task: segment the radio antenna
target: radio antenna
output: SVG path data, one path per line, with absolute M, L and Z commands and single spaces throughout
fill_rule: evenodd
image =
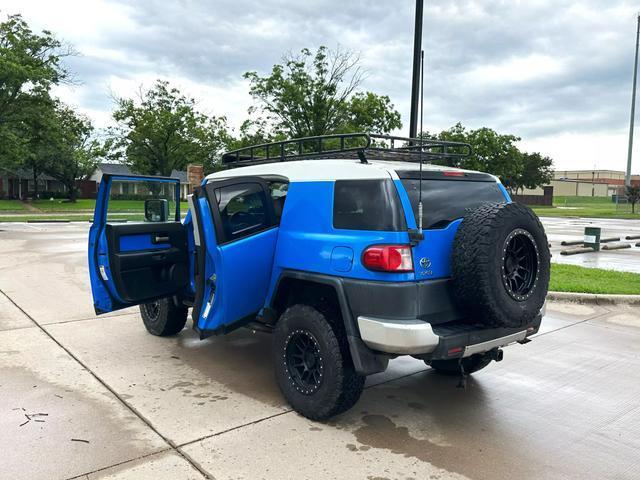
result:
M 421 90 L 420 97 L 420 152 L 419 156 L 420 168 L 419 191 L 418 214 L 418 232 L 421 236 L 423 232 L 423 207 L 422 198 L 423 168 L 424 135 L 423 126 L 424 91 L 424 50 L 421 50 L 421 77 L 420 86 Z

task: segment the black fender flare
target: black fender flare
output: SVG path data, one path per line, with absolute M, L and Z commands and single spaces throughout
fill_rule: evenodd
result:
M 356 372 L 362 375 L 369 375 L 385 371 L 388 364 L 389 356 L 377 353 L 368 348 L 361 339 L 357 324 L 353 317 L 352 313 L 344 287 L 342 278 L 324 274 L 291 270 L 284 270 L 278 279 L 269 303 L 269 308 L 271 312 L 276 312 L 276 303 L 284 280 L 290 279 L 330 286 L 335 291 L 344 325 L 350 352 Z

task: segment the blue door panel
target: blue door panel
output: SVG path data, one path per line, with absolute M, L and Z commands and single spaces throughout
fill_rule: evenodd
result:
M 154 250 L 170 248 L 170 244 L 166 243 L 153 243 L 151 234 L 138 234 L 134 235 L 129 235 L 120 237 L 119 252 L 127 252 L 147 250 Z
M 198 221 L 202 224 L 200 230 L 203 240 L 205 256 L 203 282 L 204 282 L 202 303 L 197 321 L 197 326 L 203 336 L 226 331 L 228 326 L 255 315 L 262 309 L 270 284 L 275 249 L 278 237 L 278 227 L 274 226 L 266 230 L 243 238 L 220 244 L 216 236 L 215 219 L 211 209 L 218 209 L 218 204 L 210 205 L 208 197 L 204 194 L 194 198 L 194 204 L 199 213 Z M 240 177 L 223 183 L 245 183 L 247 177 Z M 216 188 L 224 182 L 211 182 L 208 188 Z
M 113 251 L 109 248 L 106 233 L 108 203 L 111 186 L 114 180 L 135 182 L 142 181 L 167 182 L 175 185 L 176 220 L 179 218 L 179 180 L 170 178 L 134 176 L 114 176 L 105 174 L 100 183 L 94 213 L 94 219 L 89 231 L 88 260 L 90 281 L 96 314 L 101 314 L 120 309 L 133 305 L 124 301 L 118 293 L 111 267 L 111 257 L 115 254 L 123 252 L 143 252 L 169 248 L 170 245 L 152 243 L 152 234 L 128 235 L 123 235 L 112 249 L 118 251 Z
M 114 298 L 118 303 L 120 300 L 109 289 L 112 277 L 109 267 L 106 245 L 106 240 L 104 234 L 104 225 L 106 222 L 106 211 L 109 192 L 109 181 L 102 181 L 100 185 L 96 201 L 94 213 L 94 221 L 90 227 L 89 236 L 88 261 L 89 265 L 90 282 L 92 290 L 94 305 L 97 314 L 109 312 L 117 309 L 114 304 Z
M 269 285 L 273 261 L 273 256 L 278 234 L 277 227 L 226 245 L 215 247 L 216 254 L 212 255 L 212 264 L 215 264 L 216 281 L 214 302 L 207 313 L 206 302 L 202 312 L 207 314 L 205 319 L 202 314 L 199 323 L 199 328 L 206 330 L 215 330 L 224 325 L 229 325 L 250 315 L 258 313 L 263 306 Z

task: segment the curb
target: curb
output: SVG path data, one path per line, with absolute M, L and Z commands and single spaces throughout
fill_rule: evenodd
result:
M 547 295 L 547 300 L 551 301 L 570 302 L 582 304 L 609 305 L 640 305 L 640 295 L 593 294 L 587 293 L 563 292 L 554 292 L 550 291 Z

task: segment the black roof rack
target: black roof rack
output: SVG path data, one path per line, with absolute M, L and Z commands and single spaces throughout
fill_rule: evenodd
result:
M 363 163 L 367 163 L 367 159 L 375 160 L 420 162 L 420 161 L 437 162 L 443 161 L 447 165 L 453 165 L 455 160 L 470 156 L 473 148 L 467 143 L 403 137 L 396 136 L 364 133 L 348 133 L 307 137 L 249 146 L 224 153 L 221 159 L 223 167 L 232 168 L 258 164 L 321 158 L 357 158 Z

